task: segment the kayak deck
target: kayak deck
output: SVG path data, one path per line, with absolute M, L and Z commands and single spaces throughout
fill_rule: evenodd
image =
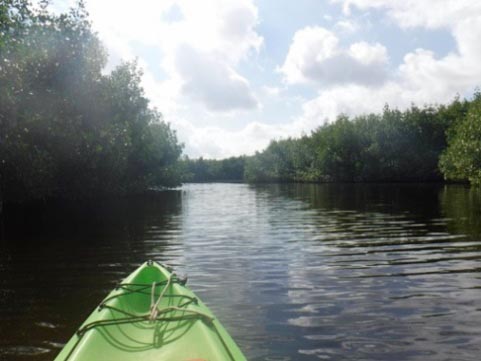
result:
M 129 361 L 133 360 L 150 361 L 164 361 L 245 360 L 244 356 L 231 337 L 207 307 L 196 297 L 194 293 L 184 286 L 185 282 L 159 264 L 148 261 L 138 268 L 104 299 L 97 309 L 91 314 L 61 351 L 54 361 L 87 361 L 102 360 Z

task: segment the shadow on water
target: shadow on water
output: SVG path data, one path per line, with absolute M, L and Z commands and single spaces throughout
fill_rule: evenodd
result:
M 12 206 L 6 207 L 3 222 L 3 239 L 10 240 L 21 240 L 25 242 L 47 242 L 66 237 L 70 240 L 76 237 L 94 236 L 103 232 L 111 239 L 113 231 L 118 236 L 130 238 L 136 235 L 142 236 L 143 229 L 149 226 L 148 222 L 155 218 L 156 223 L 181 212 L 181 191 L 165 191 L 158 194 L 120 198 L 106 199 L 78 202 L 53 202 L 45 204 L 40 203 L 26 206 Z
M 440 193 L 440 204 L 443 215 L 448 219 L 448 227 L 451 232 L 469 235 L 474 240 L 481 240 L 481 188 L 471 188 L 466 186 L 456 185 L 452 185 L 450 186 L 445 186 Z
M 3 226 L 3 238 L 0 242 L 0 360 L 51 360 L 67 339 L 112 287 L 117 282 L 141 263 L 150 258 L 162 259 L 162 254 L 167 254 L 170 248 L 177 247 L 179 223 L 182 207 L 182 191 L 165 191 L 154 195 L 76 203 L 60 203 L 8 209 Z M 169 236 L 156 236 L 156 230 L 169 230 Z M 155 246 L 148 242 L 155 238 Z
M 415 215 L 420 213 L 424 217 L 431 215 L 435 216 L 439 215 L 438 199 L 439 193 L 443 189 L 443 185 L 410 183 L 396 184 L 362 184 L 348 183 L 342 184 L 329 183 L 325 184 L 272 184 L 252 187 L 266 192 L 273 198 L 281 196 L 306 202 L 313 208 L 322 209 L 328 209 L 349 210 L 361 212 L 371 212 L 394 213 L 410 212 Z

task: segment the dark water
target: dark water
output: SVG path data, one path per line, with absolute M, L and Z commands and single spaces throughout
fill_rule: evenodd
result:
M 172 265 L 189 276 L 190 287 L 210 306 L 251 360 L 479 360 L 481 353 L 481 192 L 460 186 L 412 185 L 276 185 L 256 187 L 238 184 L 204 184 L 186 186 L 182 190 L 166 192 L 157 197 L 98 202 L 95 206 L 80 206 L 75 211 L 61 208 L 10 218 L 3 227 L 3 239 L 0 244 L 0 360 L 51 360 L 82 321 L 117 282 L 146 259 L 155 259 Z

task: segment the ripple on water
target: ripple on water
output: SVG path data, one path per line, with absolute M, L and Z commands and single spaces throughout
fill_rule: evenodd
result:
M 154 204 L 147 200 L 120 205 L 103 215 L 93 212 L 95 220 L 57 236 L 40 228 L 29 242 L 12 240 L 0 245 L 0 316 L 2 320 L 0 327 L 0 358 L 16 361 L 30 358 L 39 361 L 51 360 L 67 339 L 112 286 L 141 263 L 150 258 L 175 266 L 179 273 L 187 273 L 191 287 L 212 309 L 252 361 L 271 360 L 402 360 L 431 361 L 444 359 L 477 360 L 481 351 L 481 228 L 479 204 L 468 190 L 414 185 L 289 185 L 197 184 L 185 186 L 178 197 L 167 197 Z
M 0 356 L 11 357 L 17 356 L 18 357 L 22 357 L 26 356 L 33 357 L 48 354 L 51 352 L 51 349 L 43 347 L 39 347 L 27 345 L 23 346 L 19 345 L 20 346 L 14 346 L 0 347 Z

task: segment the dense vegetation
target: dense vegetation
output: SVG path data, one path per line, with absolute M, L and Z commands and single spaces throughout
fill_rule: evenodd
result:
M 387 105 L 382 113 L 359 116 L 352 118 L 342 115 L 334 122 L 322 126 L 306 136 L 272 141 L 266 149 L 250 157 L 237 157 L 220 160 L 211 160 L 201 159 L 184 161 L 184 167 L 188 176 L 185 180 L 194 182 L 214 181 L 285 182 L 369 182 L 440 181 L 445 180 L 481 184 L 481 93 L 476 92 L 472 100 L 461 100 L 457 98 L 448 105 L 418 107 L 414 105 L 404 111 L 390 109 Z
M 352 119 L 342 115 L 334 122 L 320 127 L 310 135 L 295 139 L 272 141 L 266 149 L 247 159 L 245 167 L 245 179 L 251 182 L 293 181 L 307 182 L 340 181 L 355 182 L 378 181 L 438 181 L 443 179 L 481 184 L 481 95 L 477 92 L 471 101 L 456 99 L 449 105 L 419 107 L 413 106 L 405 111 L 393 110 L 386 106 L 382 113 L 359 116 Z
M 468 180 L 472 184 L 481 185 L 481 94 L 477 93 L 473 102 L 469 105 L 469 109 L 465 117 L 460 117 L 458 122 L 455 123 L 453 127 L 449 128 L 447 133 L 449 146 L 443 153 L 440 160 L 440 167 L 446 178 L 451 180 L 460 181 Z
M 220 160 L 214 160 L 210 159 L 206 160 L 202 158 L 194 159 L 185 158 L 183 161 L 184 181 L 189 182 L 211 182 L 215 181 L 224 182 L 240 182 L 244 180 L 244 168 L 246 160 L 246 156 L 242 156 L 238 157 L 232 157 Z
M 12 202 L 52 198 L 83 198 L 103 195 L 141 192 L 151 187 L 175 185 L 180 181 L 178 159 L 182 150 L 175 133 L 156 110 L 151 109 L 140 85 L 141 72 L 134 63 L 124 63 L 108 74 L 102 73 L 107 59 L 107 54 L 92 29 L 82 1 L 67 14 L 55 15 L 48 12 L 46 2 L 37 10 L 26 0 L 3 0 L 0 4 L 0 201 Z

